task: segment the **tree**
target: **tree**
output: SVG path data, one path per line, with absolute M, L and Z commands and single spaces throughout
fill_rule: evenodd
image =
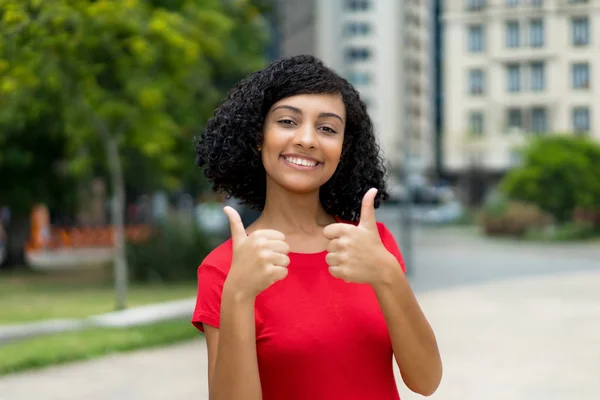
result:
M 187 141 L 191 147 L 193 128 L 201 124 L 210 114 L 221 94 L 214 82 L 215 68 L 232 59 L 227 45 L 234 30 L 235 19 L 227 16 L 228 5 L 218 0 L 143 1 L 139 0 L 63 0 L 47 1 L 0 0 L 0 104 L 3 108 L 0 115 L 0 122 L 9 125 L 25 119 L 33 107 L 49 107 L 47 103 L 40 104 L 36 95 L 40 93 L 51 93 L 64 122 L 64 131 L 71 145 L 84 156 L 72 158 L 70 168 L 89 169 L 94 160 L 84 155 L 101 145 L 104 150 L 113 193 L 112 223 L 115 229 L 115 280 L 117 309 L 126 308 L 127 271 L 123 223 L 125 199 L 124 163 L 121 158 L 122 150 L 127 149 L 153 161 L 158 170 L 167 172 L 163 177 L 166 185 L 175 183 L 169 173 L 194 160 L 180 160 L 173 151 Z M 235 2 L 235 8 L 248 17 L 255 8 L 244 0 Z M 255 15 L 247 24 L 260 28 L 259 15 Z
M 597 208 L 600 204 L 600 144 L 587 138 L 562 135 L 534 139 L 523 151 L 523 164 L 506 175 L 501 183 L 502 190 L 512 199 L 534 203 L 544 210 L 550 213 L 559 221 L 564 221 L 570 218 L 576 207 L 589 208 Z
M 68 141 L 62 131 L 62 121 L 60 117 L 45 110 L 35 114 L 31 114 L 22 124 L 9 126 L 0 126 L 0 177 L 1 175 L 0 206 L 10 205 L 12 213 L 9 224 L 5 226 L 7 233 L 7 263 L 13 267 L 25 264 L 24 248 L 29 232 L 29 212 L 35 203 L 44 203 L 52 210 L 64 213 L 75 210 L 75 190 L 79 178 L 65 167 L 65 161 L 69 156 Z

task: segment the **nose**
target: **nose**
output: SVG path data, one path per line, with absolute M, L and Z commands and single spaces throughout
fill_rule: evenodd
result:
M 305 124 L 296 130 L 296 134 L 294 138 L 295 146 L 300 147 L 306 149 L 311 149 L 315 148 L 317 139 L 315 130 L 311 124 Z

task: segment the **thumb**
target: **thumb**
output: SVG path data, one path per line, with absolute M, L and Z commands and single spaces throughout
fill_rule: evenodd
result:
M 372 228 L 376 227 L 376 223 L 374 203 L 376 195 L 378 191 L 376 188 L 370 188 L 366 193 L 363 198 L 362 202 L 360 218 L 359 226 L 368 228 Z
M 224 211 L 227 216 L 229 220 L 230 224 L 231 235 L 234 246 L 239 243 L 246 239 L 246 232 L 238 212 L 230 206 L 224 207 Z

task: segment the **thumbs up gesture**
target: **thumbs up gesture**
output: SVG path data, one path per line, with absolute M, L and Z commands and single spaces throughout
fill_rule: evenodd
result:
M 389 255 L 380 238 L 375 217 L 374 201 L 378 189 L 371 188 L 363 197 L 361 209 L 360 221 L 357 226 L 349 224 L 339 223 L 328 225 L 324 230 L 324 234 L 329 240 L 326 259 L 330 272 L 334 277 L 339 278 L 347 282 L 358 283 L 365 283 L 373 285 L 383 279 L 382 270 L 380 266 L 380 260 Z
M 230 207 L 225 207 L 224 211 L 229 219 L 232 239 L 233 251 L 232 264 L 227 279 L 227 284 L 243 297 L 253 300 L 260 293 L 276 282 L 285 278 L 288 272 L 287 267 L 290 262 L 288 255 L 289 247 L 285 241 L 285 235 L 279 231 L 271 230 L 259 230 L 247 235 L 239 214 L 236 210 Z

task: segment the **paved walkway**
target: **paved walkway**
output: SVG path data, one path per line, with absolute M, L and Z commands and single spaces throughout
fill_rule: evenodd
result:
M 444 361 L 444 379 L 433 399 L 448 400 L 598 400 L 600 389 L 600 270 L 511 279 L 473 286 L 463 286 L 418 293 L 418 297 L 436 331 Z M 186 399 L 207 400 L 205 345 L 199 340 L 177 346 L 110 356 L 89 362 L 78 363 L 0 378 L 0 400 L 157 400 Z M 401 395 L 404 400 L 414 400 L 423 398 L 410 393 L 400 382 Z

